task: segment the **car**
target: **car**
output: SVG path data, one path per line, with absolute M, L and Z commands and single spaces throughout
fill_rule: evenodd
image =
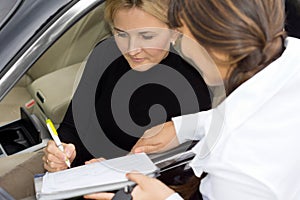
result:
M 37 152 L 41 152 L 41 149 L 45 147 L 50 137 L 46 128 L 45 119 L 51 119 L 57 127 L 62 121 L 65 113 L 75 91 L 88 56 L 97 43 L 111 36 L 110 29 L 104 19 L 104 0 L 0 0 L 0 87 L 0 181 L 0 186 L 13 194 L 16 199 L 24 198 L 24 191 L 16 192 L 16 188 L 23 190 L 22 186 L 18 187 L 18 183 L 13 183 L 9 186 L 2 184 L 7 176 L 18 166 L 22 165 L 37 156 Z M 40 159 L 42 154 L 38 154 Z
M 103 13 L 105 0 L 0 0 L 0 119 L 0 185 L 17 199 L 21 199 L 34 194 L 33 183 L 24 184 L 24 181 L 15 180 L 11 177 L 30 177 L 24 180 L 31 181 L 34 174 L 44 171 L 41 162 L 42 151 L 50 137 L 46 128 L 45 119 L 50 118 L 57 127 L 61 122 L 74 93 L 89 54 L 98 43 L 111 36 L 110 30 L 104 19 Z M 288 23 L 288 30 L 300 30 L 291 27 L 294 23 Z M 297 33 L 299 38 L 299 31 Z
M 56 125 L 60 124 L 76 88 L 76 84 L 84 67 L 85 60 L 90 52 L 97 43 L 110 35 L 110 31 L 103 18 L 103 11 L 104 1 L 98 0 L 82 0 L 78 1 L 68 0 L 56 0 L 52 1 L 38 0 L 33 1 L 29 0 L 1 0 L 1 7 L 4 6 L 0 14 L 0 44 L 2 48 L 0 50 L 0 125 L 0 144 L 1 156 L 11 155 L 27 149 L 27 151 L 34 151 L 43 146 L 48 135 L 44 131 L 45 124 L 44 122 L 46 118 L 50 118 Z M 32 142 L 26 141 L 26 133 L 22 139 L 20 134 L 24 128 L 23 126 L 33 126 L 28 128 L 37 131 L 41 136 L 40 140 L 37 139 Z M 20 144 L 15 150 L 5 146 L 11 136 L 12 142 Z M 38 142 L 43 144 L 29 150 L 28 147 L 37 145 Z M 31 124 L 21 125 L 26 121 L 30 121 Z M 12 133 L 13 128 L 16 133 Z

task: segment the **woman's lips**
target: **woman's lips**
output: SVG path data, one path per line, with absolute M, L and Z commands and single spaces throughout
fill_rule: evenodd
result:
M 141 63 L 145 61 L 145 58 L 135 58 L 131 57 L 131 59 L 132 61 L 137 63 Z

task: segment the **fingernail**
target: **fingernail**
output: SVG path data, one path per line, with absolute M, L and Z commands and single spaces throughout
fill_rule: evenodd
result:
M 137 150 L 136 148 L 134 152 L 137 153 L 142 153 L 143 152 L 141 148 L 137 148 Z
M 65 153 L 68 158 L 71 156 L 71 152 L 67 151 Z

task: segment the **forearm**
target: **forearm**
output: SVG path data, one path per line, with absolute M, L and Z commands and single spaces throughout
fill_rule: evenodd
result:
M 177 117 L 172 118 L 176 132 L 176 133 L 179 143 L 183 143 L 190 140 L 201 140 L 208 131 L 210 125 L 212 113 L 212 110 L 207 110 L 209 111 L 205 111 L 193 114 L 185 115 Z

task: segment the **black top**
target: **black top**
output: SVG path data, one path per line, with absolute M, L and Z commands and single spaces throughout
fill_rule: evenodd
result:
M 285 3 L 286 19 L 285 28 L 289 36 L 300 38 L 300 22 L 299 24 L 300 16 L 300 0 L 286 0 Z
M 101 127 L 109 140 L 122 149 L 129 151 L 137 141 L 144 131 L 155 125 L 168 121 L 173 117 L 209 109 L 211 106 L 209 92 L 204 81 L 198 71 L 191 66 L 179 56 L 170 52 L 168 56 L 157 65 L 144 72 L 132 70 L 125 58 L 121 56 L 108 67 L 99 81 L 95 98 L 97 117 Z M 76 146 L 77 154 L 75 161 L 71 164 L 74 166 L 83 164 L 87 160 L 91 159 L 92 157 L 82 144 L 76 131 L 73 119 L 71 105 L 70 105 L 63 121 L 58 131 L 63 142 L 72 143 Z M 150 109 L 153 105 L 160 105 L 166 111 L 162 112 L 156 112 Z M 134 126 L 120 123 L 125 117 L 137 126 Z M 188 81 L 188 85 L 192 86 L 194 96 L 190 92 L 184 85 Z M 194 97 L 196 103 L 194 105 L 189 100 Z M 133 88 L 132 92 L 127 92 L 128 88 Z M 118 94 L 117 90 L 122 91 L 122 94 Z M 126 100 L 126 94 L 130 97 Z M 126 111 L 121 111 L 123 107 Z M 113 112 L 112 108 L 117 110 Z M 130 116 L 126 115 L 128 111 Z M 173 85 L 173 89 L 170 85 Z

